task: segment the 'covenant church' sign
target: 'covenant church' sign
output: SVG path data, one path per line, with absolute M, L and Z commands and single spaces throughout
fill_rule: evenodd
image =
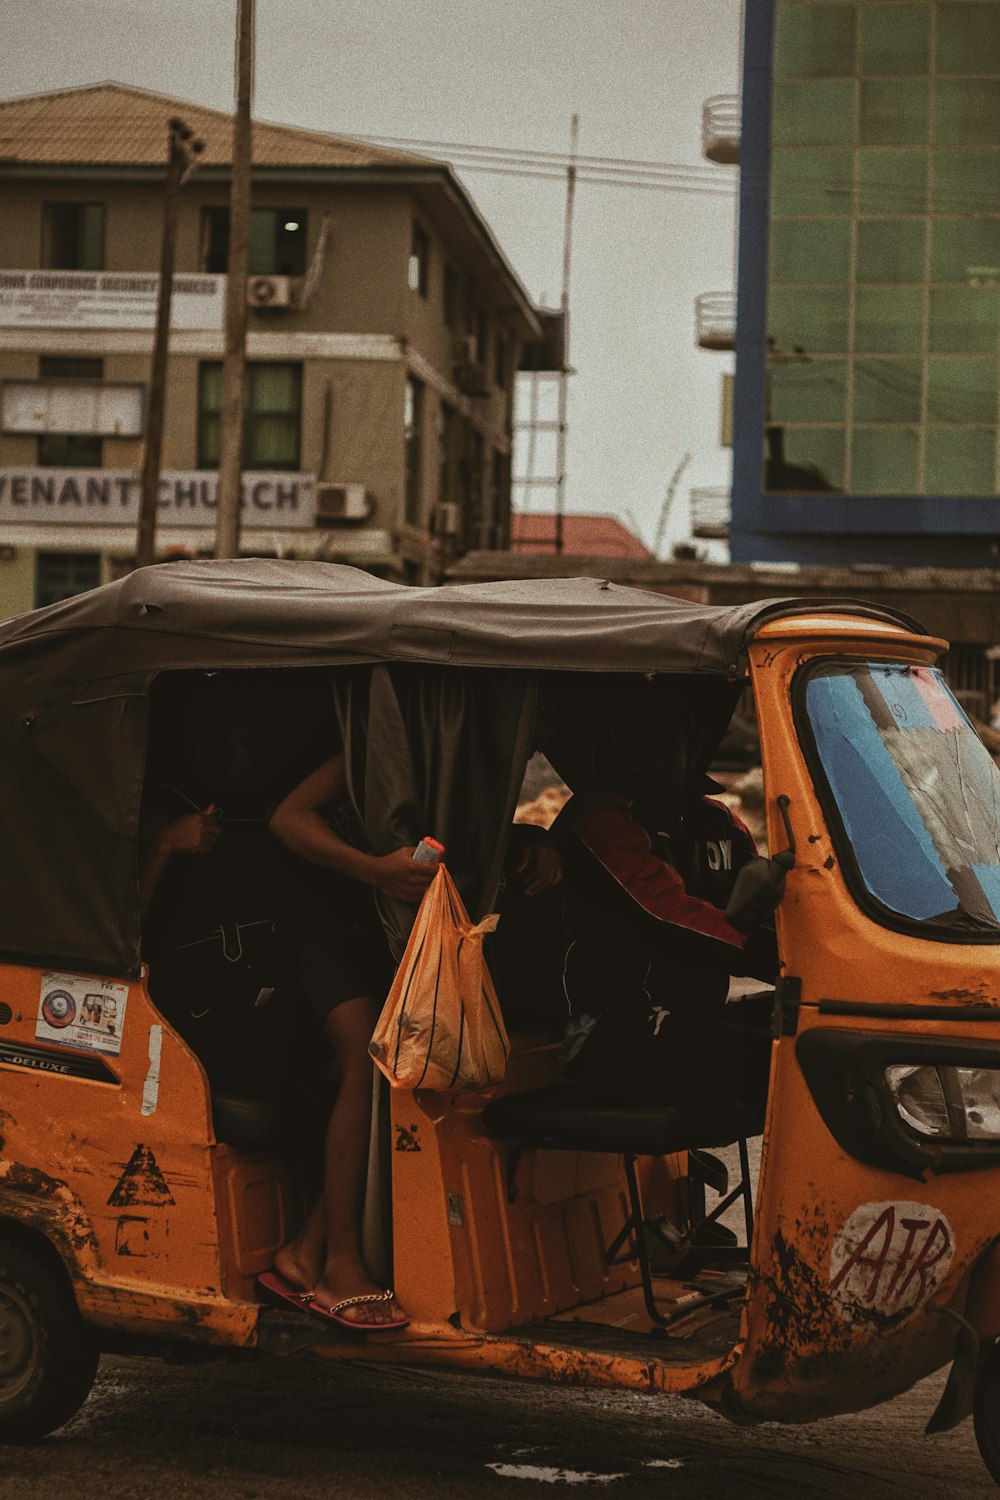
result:
M 136 527 L 139 516 L 141 477 L 137 471 L 92 469 L 0 468 L 0 523 L 83 525 Z M 313 527 L 315 519 L 315 477 L 311 474 L 279 472 L 245 472 L 242 477 L 242 528 L 287 530 Z M 215 471 L 172 472 L 161 475 L 157 527 L 215 527 L 218 477 Z

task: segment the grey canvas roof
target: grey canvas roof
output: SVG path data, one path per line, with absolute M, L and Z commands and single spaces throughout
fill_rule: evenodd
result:
M 80 969 L 90 974 L 138 973 L 137 835 L 151 682 L 163 670 L 355 665 L 394 662 L 537 671 L 696 673 L 728 678 L 738 672 L 744 647 L 762 621 L 780 614 L 841 609 L 920 630 L 908 617 L 857 601 L 773 600 L 728 609 L 584 578 L 416 588 L 389 582 L 350 568 L 315 562 L 244 560 L 180 562 L 139 570 L 118 582 L 0 624 L 0 954 L 9 961 Z
M 237 561 L 183 561 L 137 571 L 122 580 L 0 625 L 0 685 L 8 675 L 13 648 L 21 647 L 87 679 L 203 665 L 267 665 L 281 660 L 344 663 L 392 660 L 548 670 L 733 673 L 747 638 L 762 620 L 784 612 L 836 608 L 839 601 L 851 611 L 920 629 L 909 617 L 858 601 L 772 600 L 729 607 L 704 604 L 590 578 L 514 581 L 421 588 L 389 582 L 352 568 L 326 563 L 250 559 Z

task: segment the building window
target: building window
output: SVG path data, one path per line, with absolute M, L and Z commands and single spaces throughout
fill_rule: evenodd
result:
M 424 394 L 423 384 L 412 376 L 407 378 L 404 407 L 405 518 L 408 523 L 415 525 L 419 524 L 420 514 L 422 467 L 422 437 Z
M 300 462 L 302 387 L 302 365 L 295 363 L 252 363 L 247 365 L 244 387 L 245 424 L 242 466 L 249 471 L 298 470 Z M 199 373 L 198 460 L 199 468 L 217 468 L 220 460 L 222 392 L 222 363 L 202 363 Z
M 101 586 L 101 555 L 97 552 L 47 552 L 39 551 L 36 555 L 35 607 L 42 607 Z
M 101 467 L 103 460 L 103 439 L 98 435 L 83 433 L 43 433 L 37 437 L 37 462 L 40 467 L 78 468 Z M 45 357 L 40 358 L 39 374 L 42 379 L 57 381 L 77 380 L 92 381 L 103 379 L 103 360 L 99 358 Z
M 495 383 L 499 389 L 506 390 L 508 382 L 509 342 L 505 335 L 498 330 L 494 346 L 494 371 Z
M 489 515 L 487 519 L 487 534 L 480 545 L 497 549 L 505 544 L 506 518 L 509 511 L 510 489 L 510 468 L 508 456 L 498 450 L 493 450 L 490 483 Z
M 468 444 L 465 465 L 465 515 L 467 522 L 467 545 L 472 548 L 481 547 L 484 526 L 483 505 L 484 463 L 485 446 L 483 434 L 471 428 L 468 434 Z
M 259 208 L 252 210 L 250 218 L 248 271 L 250 275 L 276 275 L 299 276 L 305 273 L 306 256 L 307 216 L 303 209 Z M 229 237 L 229 207 L 210 206 L 202 209 L 201 244 L 202 269 L 207 273 L 225 274 L 228 267 Z
M 456 329 L 458 323 L 459 305 L 459 282 L 457 274 L 451 265 L 446 264 L 443 269 L 442 296 L 443 320 L 446 327 L 450 329 Z
M 104 269 L 104 205 L 100 203 L 62 202 L 49 202 L 42 205 L 42 239 L 41 262 L 44 269 L 99 270 Z
M 439 405 L 438 421 L 438 503 L 446 503 L 451 499 L 452 485 L 454 438 L 456 424 L 454 408 L 443 403 Z
M 412 227 L 411 250 L 408 265 L 408 284 L 410 289 L 419 292 L 421 296 L 427 297 L 429 279 L 430 245 L 429 235 L 419 224 L 414 223 Z

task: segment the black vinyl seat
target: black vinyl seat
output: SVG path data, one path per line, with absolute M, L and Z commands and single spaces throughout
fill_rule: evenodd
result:
M 650 1237 L 686 1266 L 707 1261 L 746 1261 L 752 1234 L 752 1189 L 746 1140 L 762 1132 L 760 1115 L 743 1103 L 680 1097 L 669 1102 L 628 1104 L 599 1096 L 570 1083 L 501 1097 L 488 1104 L 483 1113 L 483 1127 L 489 1135 L 512 1143 L 507 1172 L 508 1198 L 516 1200 L 516 1175 L 521 1156 L 528 1147 L 621 1155 L 623 1159 L 629 1198 L 629 1215 L 605 1254 L 610 1265 L 635 1257 L 639 1264 L 647 1313 L 661 1327 L 672 1321 L 657 1309 L 652 1282 Z M 689 1183 L 698 1200 L 685 1233 L 666 1236 L 661 1221 L 645 1217 L 635 1167 L 636 1157 L 668 1155 L 687 1152 Z M 717 1220 L 736 1199 L 742 1199 L 748 1246 L 737 1246 Z M 735 1144 L 739 1147 L 741 1176 L 730 1192 L 727 1167 L 706 1150 Z M 721 1199 L 710 1213 L 704 1207 L 705 1185 L 717 1192 Z

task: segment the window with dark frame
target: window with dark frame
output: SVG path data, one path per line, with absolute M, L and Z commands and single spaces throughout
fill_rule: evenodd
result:
M 508 382 L 509 342 L 503 331 L 497 330 L 494 346 L 494 375 L 496 386 L 502 390 L 506 390 Z
M 102 467 L 103 462 L 103 438 L 90 434 L 65 434 L 45 433 L 38 435 L 36 460 L 39 467 L 76 468 Z M 54 356 L 41 356 L 39 366 L 39 378 L 58 380 L 103 380 L 103 359 Z
M 404 409 L 405 520 L 410 524 L 419 525 L 421 502 L 422 454 L 422 436 L 424 401 L 424 385 L 411 375 L 406 382 Z
M 458 324 L 459 280 L 457 274 L 451 265 L 445 264 L 443 271 L 442 294 L 442 312 L 444 325 L 450 329 L 456 329 Z
M 412 226 L 411 249 L 408 265 L 408 287 L 425 298 L 428 294 L 430 253 L 430 237 L 420 224 L 414 222 Z
M 104 270 L 105 240 L 105 209 L 103 203 L 67 202 L 47 202 L 42 205 L 41 265 L 43 269 L 82 270 Z
M 247 363 L 244 390 L 245 423 L 243 465 L 249 471 L 296 471 L 300 464 L 302 397 L 302 366 L 298 363 L 260 363 Z M 198 424 L 198 468 L 218 468 L 221 446 L 222 366 L 220 362 L 203 362 L 199 369 Z
M 305 210 L 294 208 L 256 208 L 251 211 L 249 238 L 249 274 L 300 276 L 306 272 L 307 215 Z M 228 266 L 229 234 L 229 208 L 224 206 L 208 206 L 202 209 L 201 238 L 201 262 L 204 273 L 225 274 Z
M 438 424 L 438 503 L 447 503 L 451 498 L 452 487 L 454 436 L 456 427 L 454 408 L 442 402 L 439 407 Z
M 101 556 L 99 552 L 54 552 L 38 551 L 36 555 L 35 578 L 35 608 L 44 607 L 97 587 L 101 584 Z

